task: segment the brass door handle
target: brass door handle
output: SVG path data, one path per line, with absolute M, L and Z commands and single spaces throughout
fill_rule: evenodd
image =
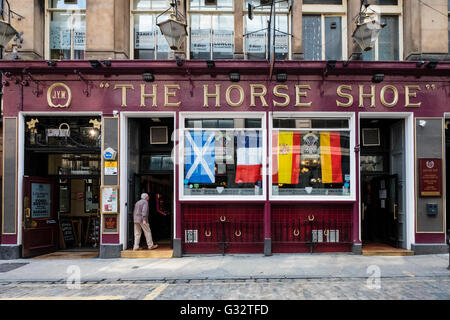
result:
M 26 208 L 25 211 L 25 216 L 28 220 L 31 216 L 31 209 L 30 208 Z
M 364 220 L 365 212 L 365 205 L 366 204 L 362 203 L 362 209 L 361 216 L 362 220 Z
M 398 205 L 396 204 L 394 204 L 394 220 L 397 220 L 398 219 L 397 214 L 397 209 Z

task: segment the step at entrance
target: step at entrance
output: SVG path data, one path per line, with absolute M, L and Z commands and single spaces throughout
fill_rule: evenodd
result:
M 160 246 L 156 249 L 152 250 L 142 250 L 134 251 L 131 249 L 121 251 L 121 257 L 124 258 L 172 258 L 173 256 L 173 249 L 169 247 L 171 246 L 165 245 L 158 245 Z
M 415 255 L 413 251 L 400 248 L 396 248 L 388 245 L 375 243 L 370 243 L 372 244 L 364 244 L 362 248 L 362 253 L 363 255 L 372 256 L 376 255 L 381 256 L 411 256 Z

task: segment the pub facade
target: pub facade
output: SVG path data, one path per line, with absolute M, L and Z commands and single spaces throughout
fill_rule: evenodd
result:
M 155 217 L 152 227 L 157 240 L 169 242 L 175 256 L 193 253 L 254 253 L 361 252 L 364 243 L 379 242 L 420 253 L 444 251 L 446 238 L 445 130 L 448 113 L 448 85 L 449 63 L 440 63 L 434 70 L 411 62 L 390 63 L 357 61 L 339 62 L 332 66 L 325 61 L 285 61 L 272 68 L 268 62 L 220 61 L 212 69 L 203 61 L 185 61 L 181 67 L 174 61 L 157 62 L 112 60 L 107 64 L 94 65 L 89 61 L 62 61 L 50 68 L 45 61 L 1 63 L 4 74 L 4 162 L 2 251 L 5 256 L 29 256 L 60 249 L 62 241 L 70 247 L 72 229 L 75 245 L 85 245 L 92 235 L 87 229 L 97 227 L 100 257 L 117 257 L 133 245 L 132 210 L 141 193 L 148 192 Z M 88 215 L 90 222 L 80 218 Z

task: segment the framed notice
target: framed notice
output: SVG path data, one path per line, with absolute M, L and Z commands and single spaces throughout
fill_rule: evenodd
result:
M 104 214 L 109 213 L 114 213 L 114 214 L 119 212 L 119 187 L 117 186 L 102 186 L 101 189 L 101 213 Z
M 437 158 L 423 158 L 419 160 L 419 187 L 421 197 L 440 197 L 442 194 L 442 160 Z
M 105 214 L 101 217 L 103 217 L 103 232 L 101 233 L 118 233 L 118 215 L 116 214 Z

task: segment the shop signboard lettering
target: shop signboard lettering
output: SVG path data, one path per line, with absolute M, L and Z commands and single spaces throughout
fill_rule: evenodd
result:
M 420 197 L 440 197 L 442 194 L 442 160 L 435 158 L 424 158 L 419 160 L 419 175 Z
M 49 218 L 51 215 L 51 185 L 47 183 L 31 183 L 31 204 L 32 218 Z

